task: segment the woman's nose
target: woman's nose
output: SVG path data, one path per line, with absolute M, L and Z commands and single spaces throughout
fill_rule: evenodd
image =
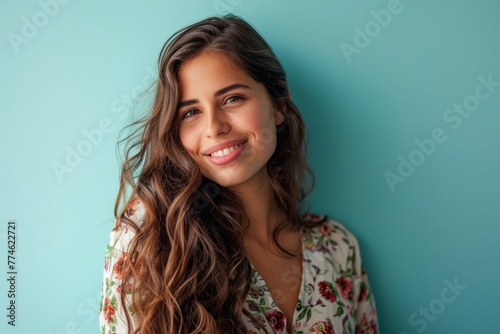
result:
M 207 137 L 215 137 L 223 133 L 227 133 L 229 131 L 230 127 L 229 123 L 226 116 L 223 111 L 215 107 L 210 108 L 205 111 L 206 115 L 206 133 Z

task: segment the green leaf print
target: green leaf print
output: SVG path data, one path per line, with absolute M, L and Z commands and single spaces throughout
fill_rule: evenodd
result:
M 106 248 L 105 256 L 109 259 L 111 259 L 113 253 L 114 247 L 108 244 Z
M 347 268 L 345 271 L 341 271 L 341 276 L 344 276 L 345 278 L 352 279 L 353 273 L 351 268 Z
M 118 306 L 117 301 L 117 299 L 115 295 L 113 295 L 113 297 L 111 299 L 110 303 L 112 307 L 116 310 Z
M 297 318 L 297 321 L 299 321 L 303 319 L 306 315 L 307 313 L 308 307 L 304 307 L 299 314 Z
M 127 309 L 131 317 L 134 317 L 135 315 L 134 308 L 133 310 L 132 306 L 128 305 L 130 306 L 127 306 Z
M 340 317 L 344 312 L 344 311 L 343 307 L 341 307 L 339 306 L 335 315 L 336 317 Z
M 111 289 L 116 283 L 115 281 L 109 280 L 107 277 L 106 280 L 106 295 L 109 296 L 112 294 Z

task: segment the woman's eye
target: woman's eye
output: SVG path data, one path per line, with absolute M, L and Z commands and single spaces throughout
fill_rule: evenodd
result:
M 229 103 L 237 101 L 242 99 L 242 97 L 238 95 L 231 95 L 233 96 L 229 96 L 226 100 L 226 103 Z
M 188 110 L 184 113 L 182 117 L 183 119 L 186 118 L 190 117 L 195 114 L 198 110 L 194 109 L 189 109 L 191 110 Z

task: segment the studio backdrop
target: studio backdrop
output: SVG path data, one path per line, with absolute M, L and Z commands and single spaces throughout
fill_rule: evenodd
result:
M 138 98 L 157 76 L 157 58 L 166 39 L 179 29 L 206 17 L 232 12 L 249 21 L 270 44 L 287 71 L 292 97 L 304 116 L 309 147 L 307 159 L 315 174 L 316 185 L 311 197 L 311 211 L 328 215 L 348 227 L 359 239 L 363 259 L 376 298 L 381 334 L 499 333 L 497 321 L 500 308 L 500 155 L 500 2 L 492 0 L 385 0 L 367 1 L 328 0 L 305 1 L 265 0 L 115 1 L 25 0 L 0 3 L 0 85 L 0 181 L 0 333 L 83 334 L 99 333 L 98 317 L 105 247 L 114 221 L 113 209 L 118 187 L 119 168 L 116 147 L 120 131 L 141 108 Z

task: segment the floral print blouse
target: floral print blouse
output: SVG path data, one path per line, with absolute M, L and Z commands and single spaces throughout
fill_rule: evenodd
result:
M 341 224 L 323 215 L 319 215 L 308 213 L 306 219 L 322 222 L 316 228 L 302 228 L 302 240 L 303 262 L 302 282 L 297 305 L 293 317 L 292 334 L 312 333 L 333 334 L 378 334 L 377 314 L 374 297 L 370 287 L 366 273 L 362 264 L 357 239 Z M 101 334 L 127 334 L 127 325 L 125 312 L 120 301 L 122 265 L 127 255 L 127 247 L 134 234 L 132 230 L 117 222 L 112 230 L 104 261 L 104 276 L 99 318 Z M 247 334 L 260 333 L 274 333 L 287 334 L 285 314 L 277 307 L 263 278 L 252 266 L 251 284 L 242 315 Z M 140 224 L 141 219 L 145 211 L 139 200 L 135 197 L 127 206 L 127 216 Z M 127 308 L 134 324 L 134 314 L 128 298 Z

